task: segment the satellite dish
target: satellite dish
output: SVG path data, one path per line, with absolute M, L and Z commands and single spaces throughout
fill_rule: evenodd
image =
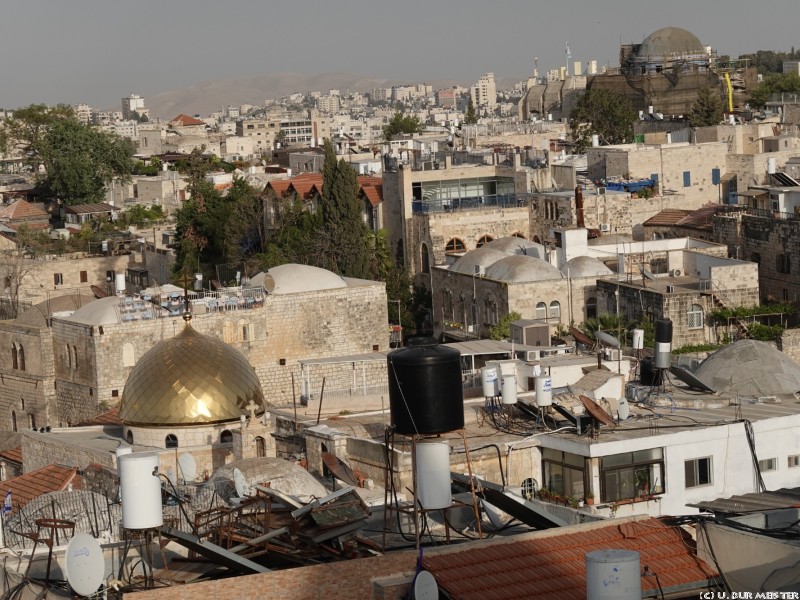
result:
M 239 498 L 244 498 L 247 494 L 247 485 L 246 480 L 244 476 L 238 468 L 234 468 L 233 473 L 234 484 L 237 494 Z
M 432 574 L 428 571 L 423 570 L 418 573 L 414 580 L 412 594 L 413 600 L 438 600 L 439 596 L 438 586 Z
M 618 410 L 617 408 L 618 416 L 619 420 L 622 421 L 626 420 L 629 416 L 630 412 L 630 407 L 627 399 L 623 397 L 619 400 L 618 405 Z
M 594 335 L 596 339 L 605 344 L 614 348 L 619 348 L 621 345 L 619 340 L 615 337 L 609 334 L 602 331 L 596 331 Z
M 639 269 L 641 274 L 646 278 L 652 281 L 656 281 L 656 276 L 646 268 L 640 265 Z
M 93 537 L 86 533 L 78 533 L 72 537 L 67 547 L 65 568 L 67 579 L 73 591 L 80 596 L 91 596 L 95 594 L 105 578 L 105 560 L 99 542 Z
M 192 455 L 188 453 L 182 453 L 178 459 L 178 470 L 184 482 L 195 480 L 197 473 L 196 461 Z

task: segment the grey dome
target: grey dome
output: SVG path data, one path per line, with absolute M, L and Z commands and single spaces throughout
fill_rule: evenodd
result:
M 727 392 L 753 396 L 764 396 L 794 393 L 800 391 L 800 365 L 778 350 L 770 343 L 752 340 L 739 340 L 715 352 L 704 361 L 694 373 L 697 378 L 719 393 Z
M 705 47 L 695 35 L 685 29 L 674 27 L 665 27 L 650 34 L 641 45 L 638 52 L 639 58 L 654 58 L 685 54 L 705 54 Z
M 529 256 L 521 255 L 512 255 L 497 261 L 486 269 L 485 276 L 490 279 L 511 283 L 540 281 L 558 279 L 562 279 L 563 275 L 558 269 L 543 260 Z
M 328 270 L 313 266 L 298 264 L 285 264 L 269 269 L 263 283 L 265 289 L 272 294 L 288 294 L 342 288 L 347 287 L 347 283 L 338 275 Z
M 562 266 L 560 270 L 566 276 L 573 278 L 578 277 L 594 277 L 592 276 L 604 277 L 613 274 L 613 271 L 596 258 L 585 256 L 578 256 L 571 259 Z
M 525 254 L 529 256 L 534 256 L 540 258 L 544 258 L 545 247 L 535 242 L 514 236 L 499 238 L 487 243 L 483 246 L 510 254 Z
M 463 274 L 471 275 L 475 274 L 475 267 L 477 266 L 483 269 L 500 260 L 509 256 L 509 254 L 496 249 L 490 248 L 488 244 L 477 249 L 467 252 L 461 257 L 450 267 L 450 271 Z

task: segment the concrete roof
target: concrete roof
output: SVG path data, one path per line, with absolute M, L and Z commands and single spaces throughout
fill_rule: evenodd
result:
M 588 277 L 592 276 L 604 277 L 609 275 L 613 275 L 613 271 L 599 260 L 595 258 L 587 256 L 577 256 L 566 262 L 560 269 L 563 274 L 572 278 L 579 277 Z
M 551 280 L 564 278 L 563 274 L 555 267 L 541 259 L 523 255 L 513 255 L 500 260 L 486 268 L 485 276 L 490 279 L 511 283 L 518 283 Z
M 307 471 L 298 465 L 283 459 L 262 457 L 236 460 L 218 469 L 213 475 L 209 483 L 226 500 L 235 497 L 234 478 L 234 469 L 238 469 L 244 477 L 248 488 L 257 485 L 268 486 L 281 492 L 295 497 L 304 502 L 310 502 L 314 497 L 318 498 L 326 496 L 329 492 Z
M 264 285 L 268 292 L 272 294 L 289 294 L 340 288 L 344 288 L 348 285 L 343 278 L 328 270 L 308 265 L 294 264 L 286 264 L 269 269 Z
M 37 327 L 46 327 L 48 318 L 55 313 L 67 311 L 74 311 L 95 300 L 94 296 L 73 294 L 48 299 L 29 308 L 14 320 L 15 324 Z

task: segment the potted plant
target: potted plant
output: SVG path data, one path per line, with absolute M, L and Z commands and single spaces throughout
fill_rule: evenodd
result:
M 594 505 L 594 496 L 593 492 L 589 491 L 586 495 L 585 500 L 586 505 L 590 506 Z
M 548 499 L 550 495 L 549 490 L 545 487 L 543 487 L 539 489 L 538 494 L 540 500 L 544 500 Z

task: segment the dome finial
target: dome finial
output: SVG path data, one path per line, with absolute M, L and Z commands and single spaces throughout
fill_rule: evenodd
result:
M 183 319 L 187 324 L 191 321 L 192 317 L 191 311 L 191 307 L 188 295 L 188 277 L 186 268 L 184 266 L 183 272 L 184 294 L 184 310 Z

